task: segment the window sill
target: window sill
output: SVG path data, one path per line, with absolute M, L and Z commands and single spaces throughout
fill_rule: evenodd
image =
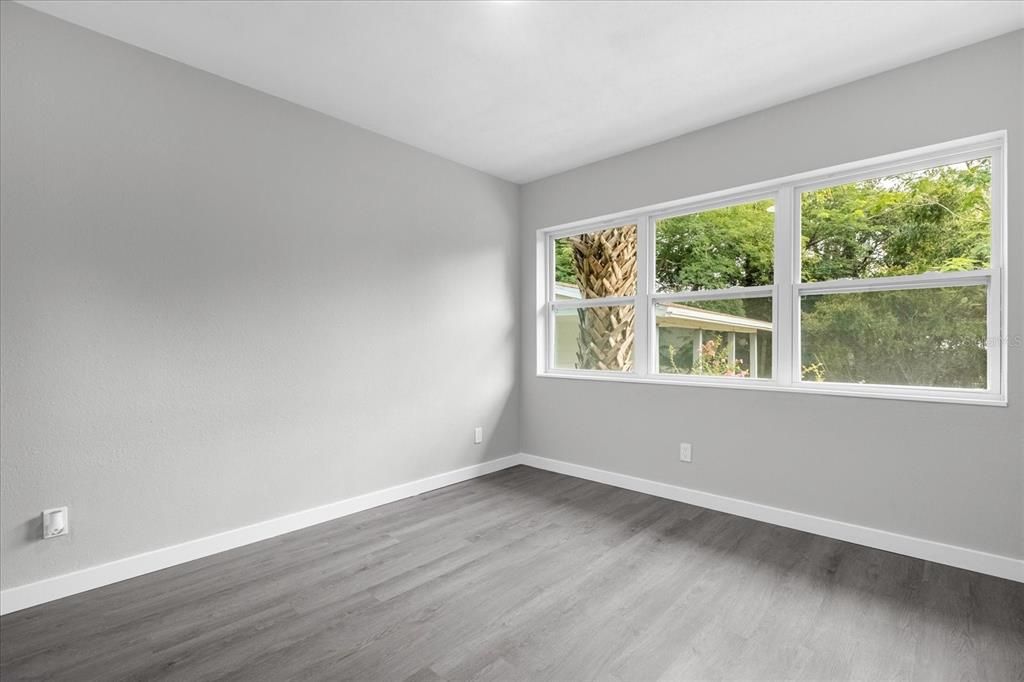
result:
M 852 384 L 817 384 L 805 383 L 789 386 L 779 385 L 768 379 L 746 379 L 706 378 L 689 376 L 641 375 L 630 374 L 612 375 L 602 372 L 591 372 L 575 370 L 557 370 L 537 373 L 538 378 L 649 384 L 748 390 L 848 397 L 881 399 L 936 403 L 944 403 L 994 407 L 1007 407 L 1009 401 L 1003 396 L 981 391 L 960 391 L 917 389 L 906 389 L 901 387 L 863 386 Z

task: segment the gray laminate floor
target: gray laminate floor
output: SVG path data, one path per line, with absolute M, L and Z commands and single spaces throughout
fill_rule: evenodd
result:
M 730 679 L 1024 679 L 1024 585 L 524 467 L 518 467 L 250 546 L 9 615 L 0 620 L 0 674 L 5 682 L 26 679 L 437 680 Z

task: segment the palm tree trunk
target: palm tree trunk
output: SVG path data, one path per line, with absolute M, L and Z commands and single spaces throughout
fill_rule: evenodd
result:
M 584 299 L 634 295 L 636 290 L 637 266 L 637 225 L 628 225 L 580 235 L 571 238 L 578 287 Z M 593 369 L 627 371 L 632 369 L 635 307 L 630 305 L 583 308 L 578 310 L 580 329 L 577 354 L 577 368 L 582 369 Z

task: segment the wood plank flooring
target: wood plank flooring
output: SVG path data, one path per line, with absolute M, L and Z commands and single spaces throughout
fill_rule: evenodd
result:
M 6 682 L 18 680 L 559 680 L 806 679 L 1024 680 L 1024 585 L 526 467 L 518 467 L 249 546 L 5 616 L 0 621 L 0 677 Z

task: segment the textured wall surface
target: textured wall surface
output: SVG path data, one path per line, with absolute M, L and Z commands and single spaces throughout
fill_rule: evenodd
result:
M 2 5 L 2 353 L 2 585 L 7 588 L 516 452 L 518 436 L 516 365 L 518 187 L 6 1 Z M 40 542 L 40 511 L 69 504 L 71 535 Z M 485 444 L 472 445 L 475 425 L 485 428 Z
M 1024 206 L 1021 189 L 1024 172 L 1024 31 L 1010 34 L 523 186 L 522 197 L 522 449 L 526 452 L 1011 557 L 1024 557 L 1024 348 L 1019 341 L 1024 333 Z M 987 132 L 1008 130 L 1009 266 L 1009 407 L 985 407 L 677 386 L 625 384 L 536 377 L 535 234 L 541 228 Z M 694 463 L 680 464 L 677 452 L 681 440 L 694 444 Z

